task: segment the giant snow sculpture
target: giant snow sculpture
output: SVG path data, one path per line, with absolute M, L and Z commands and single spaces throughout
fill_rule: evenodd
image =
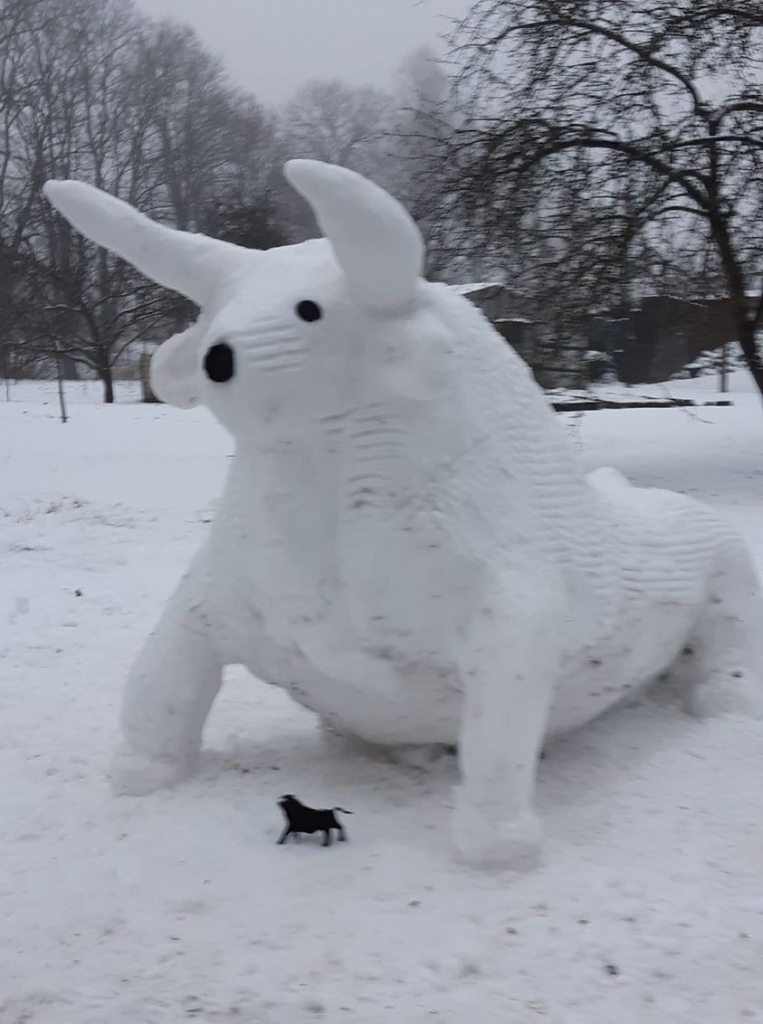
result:
M 260 253 L 160 226 L 114 198 L 78 182 L 48 182 L 46 195 L 80 231 L 202 307 L 196 324 L 163 344 L 153 360 L 152 385 L 159 397 L 181 408 L 206 405 L 236 439 L 236 454 L 214 524 L 131 671 L 121 720 L 126 742 L 113 768 L 116 788 L 134 794 L 176 781 L 191 771 L 225 664 L 243 663 L 259 678 L 279 685 L 336 731 L 386 745 L 458 743 L 461 777 L 452 820 L 457 849 L 476 862 L 519 867 L 533 860 L 539 839 L 532 801 L 537 760 L 544 738 L 579 726 L 682 660 L 687 665 L 697 706 L 758 693 L 763 609 L 752 561 L 734 531 L 705 506 L 673 493 L 632 488 L 613 470 L 584 475 L 562 429 L 527 368 L 472 305 L 446 286 L 421 279 L 424 249 L 418 229 L 400 204 L 375 185 L 346 169 L 298 159 L 287 164 L 286 177 L 311 205 L 326 238 Z

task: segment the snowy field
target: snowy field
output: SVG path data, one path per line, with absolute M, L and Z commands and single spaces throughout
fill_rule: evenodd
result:
M 211 719 L 201 772 L 185 786 L 141 799 L 112 797 L 106 782 L 120 692 L 128 666 L 205 529 L 225 473 L 231 442 L 206 414 L 127 402 L 104 408 L 91 384 L 69 388 L 71 422 L 59 424 L 54 387 L 17 383 L 0 408 L 0 1024 L 179 1024 L 184 1021 L 289 1024 L 317 1021 L 473 1024 L 725 1024 L 763 1020 L 763 724 L 739 719 L 690 720 L 665 693 L 618 711 L 550 749 L 541 767 L 539 802 L 546 833 L 545 866 L 532 876 L 493 875 L 453 866 L 447 839 L 454 760 L 414 768 L 324 747 L 311 717 L 273 689 L 232 671 Z M 587 464 L 614 464 L 639 484 L 671 487 L 706 499 L 734 520 L 749 539 L 763 572 L 763 405 L 743 375 L 737 375 L 733 409 L 598 411 L 569 421 Z M 325 850 L 309 840 L 277 848 L 281 819 L 275 799 L 291 791 L 313 805 L 340 804 L 357 812 L 346 821 L 351 841 Z M 671 384 L 678 395 L 714 389 L 714 378 Z

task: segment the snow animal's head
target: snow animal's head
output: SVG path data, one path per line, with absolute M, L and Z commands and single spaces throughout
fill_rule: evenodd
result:
M 91 239 L 124 258 L 150 278 L 188 297 L 202 309 L 195 325 L 164 343 L 152 359 L 152 385 L 158 397 L 181 408 L 205 405 L 240 439 L 304 424 L 306 419 L 342 414 L 361 404 L 399 397 L 426 400 L 440 394 L 453 372 L 449 359 L 451 336 L 438 313 L 438 289 L 421 279 L 425 248 L 419 230 L 403 206 L 378 186 L 347 169 L 304 159 L 286 163 L 287 180 L 310 204 L 326 238 L 266 251 L 249 250 L 201 235 L 177 231 L 154 222 L 120 200 L 78 181 L 49 181 L 45 187 L 46 196 L 72 224 Z

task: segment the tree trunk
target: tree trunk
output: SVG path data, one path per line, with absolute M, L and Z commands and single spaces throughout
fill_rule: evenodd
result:
M 747 319 L 744 330 L 740 330 L 739 342 L 748 368 L 763 398 L 763 360 L 756 344 L 756 332 L 754 323 Z
M 112 368 L 107 365 L 101 368 L 101 378 L 104 389 L 104 404 L 114 404 L 114 394 Z
M 713 240 L 717 246 L 728 288 L 737 335 L 747 366 L 763 399 L 763 361 L 756 345 L 756 316 L 749 313 L 747 300 L 744 275 L 732 247 L 727 224 L 715 205 L 709 212 L 709 218 Z
M 56 371 L 61 421 L 64 425 L 67 421 L 67 417 L 61 359 L 60 346 L 58 339 L 55 340 Z

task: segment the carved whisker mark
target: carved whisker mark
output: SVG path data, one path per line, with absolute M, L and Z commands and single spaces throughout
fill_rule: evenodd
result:
M 304 363 L 304 353 L 296 352 L 285 352 L 259 358 L 254 358 L 247 361 L 247 365 L 256 370 L 260 368 L 284 362 L 293 363 Z
M 354 488 L 358 486 L 362 487 L 366 487 L 370 486 L 374 483 L 386 483 L 387 479 L 386 475 L 381 473 L 365 473 L 363 474 L 358 474 L 348 478 L 347 482 L 350 487 Z
M 257 368 L 265 373 L 284 372 L 297 370 L 303 367 L 303 363 L 299 362 L 295 362 L 287 364 L 269 364 L 260 366 Z
M 293 368 L 302 367 L 304 364 L 302 360 L 292 359 L 285 359 L 277 361 L 272 361 L 256 364 L 254 368 L 257 372 L 275 370 L 286 368 Z
M 293 332 L 273 333 L 269 332 L 259 334 L 255 337 L 247 338 L 248 343 L 244 346 L 249 350 L 262 350 L 279 346 L 290 345 L 298 345 L 302 347 L 306 347 L 303 338 L 297 333 Z
M 353 431 L 353 439 L 357 441 L 368 438 L 387 437 L 404 438 L 405 432 L 399 429 L 377 427 L 372 429 L 366 429 Z
M 370 455 L 374 456 L 378 453 L 386 453 L 390 455 L 398 455 L 406 449 L 404 443 L 384 438 L 380 438 L 372 442 L 354 443 L 352 447 L 358 457 L 367 457 Z
M 366 489 L 362 489 L 348 496 L 349 502 L 349 506 L 353 509 L 357 509 L 363 507 L 372 507 L 381 508 L 387 505 L 388 503 L 384 496 L 374 491 Z
M 294 348 L 292 349 L 276 351 L 262 355 L 254 353 L 248 353 L 245 362 L 247 366 L 256 372 L 274 368 L 280 368 L 284 366 L 293 367 L 304 365 L 305 352 L 301 349 Z
M 320 423 L 329 428 L 335 428 L 342 427 L 348 418 L 348 414 L 345 412 L 326 415 L 319 418 Z
M 370 431 L 359 434 L 354 431 L 350 436 L 352 443 L 359 446 L 364 445 L 383 443 L 398 445 L 405 443 L 405 435 L 394 432 L 386 431 Z
M 264 361 L 286 357 L 296 356 L 303 357 L 306 355 L 306 349 L 301 345 L 286 345 L 270 346 L 264 349 L 249 349 L 243 353 L 243 361 L 250 365 L 258 364 Z
M 292 326 L 278 319 L 259 320 L 245 329 L 239 329 L 225 332 L 225 337 L 230 340 L 243 341 L 258 341 L 264 338 L 299 338 L 299 332 Z
M 388 451 L 390 454 L 400 452 L 403 447 L 401 443 L 392 443 L 387 439 L 380 439 L 373 443 L 354 444 L 355 451 L 359 453 L 365 453 L 381 451 Z

